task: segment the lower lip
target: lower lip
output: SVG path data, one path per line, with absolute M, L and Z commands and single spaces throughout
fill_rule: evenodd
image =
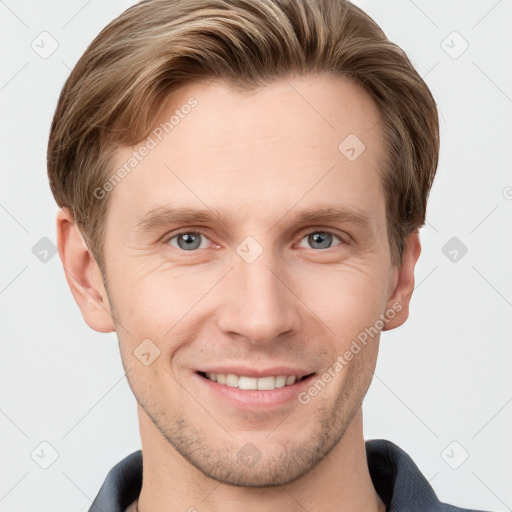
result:
M 261 390 L 244 390 L 215 382 L 196 373 L 194 375 L 207 390 L 223 399 L 228 400 L 234 406 L 248 410 L 256 410 L 276 408 L 284 405 L 293 400 L 298 400 L 297 396 L 302 391 L 309 386 L 316 374 L 313 374 L 308 377 L 293 384 L 272 390 L 263 391 Z

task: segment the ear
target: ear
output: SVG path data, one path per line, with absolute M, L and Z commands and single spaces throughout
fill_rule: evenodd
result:
M 64 269 L 67 281 L 74 298 L 80 309 L 85 322 L 93 329 L 99 332 L 107 333 L 115 330 L 108 299 L 104 286 L 100 270 L 95 260 L 85 244 L 69 209 L 64 207 L 57 213 L 57 247 Z
M 421 252 L 421 247 L 418 230 L 406 237 L 404 250 L 401 264 L 393 268 L 393 275 L 391 291 L 387 304 L 387 311 L 394 311 L 394 316 L 387 315 L 389 319 L 382 330 L 389 330 L 397 327 L 403 324 L 407 319 L 409 315 L 409 305 L 414 288 L 414 269 Z

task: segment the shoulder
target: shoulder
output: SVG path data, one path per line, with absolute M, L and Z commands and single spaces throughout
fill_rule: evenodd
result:
M 108 473 L 104 482 L 90 508 L 88 512 L 125 512 L 126 508 L 136 500 L 140 493 L 142 485 L 142 452 L 139 450 L 129 455 L 116 464 Z
M 366 440 L 366 451 L 369 470 L 375 489 L 386 505 L 387 512 L 485 512 L 480 510 L 460 508 L 440 501 L 428 481 L 408 454 L 395 444 L 390 441 L 381 439 Z

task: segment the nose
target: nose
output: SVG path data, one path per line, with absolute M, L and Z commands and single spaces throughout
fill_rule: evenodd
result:
M 294 293 L 292 287 L 290 273 L 286 268 L 285 262 L 278 260 L 270 250 L 266 250 L 251 264 L 235 253 L 233 260 L 233 268 L 224 283 L 223 292 L 225 299 L 222 303 L 222 307 L 218 314 L 218 326 L 228 337 L 237 335 L 249 342 L 261 345 L 273 343 L 276 339 L 299 329 L 301 320 L 300 311 L 300 300 Z

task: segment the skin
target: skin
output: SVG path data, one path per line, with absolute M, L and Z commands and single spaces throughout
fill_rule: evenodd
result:
M 393 307 L 396 313 L 383 329 L 392 329 L 405 322 L 414 285 L 414 267 L 421 251 L 417 232 L 407 238 L 402 265 L 392 265 L 386 227 L 385 198 L 380 176 L 385 158 L 378 109 L 369 95 L 360 87 L 343 78 L 312 74 L 274 82 L 249 95 L 232 91 L 222 81 L 189 84 L 172 94 L 156 124 L 167 119 L 193 95 L 199 103 L 109 194 L 105 244 L 107 289 L 94 259 L 85 246 L 67 209 L 61 209 L 57 217 L 58 247 L 70 288 L 89 327 L 101 332 L 117 331 L 124 368 L 137 402 L 145 475 L 138 510 L 252 511 L 338 510 L 341 502 L 345 511 L 383 511 L 385 507 L 370 481 L 363 436 L 361 404 L 373 377 L 380 335 L 374 337 L 307 405 L 294 399 L 273 410 L 244 411 L 209 390 L 195 372 L 202 365 L 218 364 L 263 367 L 282 365 L 305 368 L 322 376 L 358 335 Z M 182 223 L 137 230 L 136 225 L 147 211 L 157 206 L 215 209 L 226 215 L 225 223 Z M 341 206 L 366 215 L 367 222 L 342 221 L 296 224 L 296 212 L 328 205 Z M 348 134 L 356 134 L 367 148 L 355 161 L 349 161 L 337 148 Z M 248 235 L 254 238 L 264 251 L 253 263 L 246 262 L 235 250 Z M 133 353 L 143 339 L 150 339 L 161 354 L 147 367 Z M 242 464 L 236 454 L 250 441 L 262 456 L 252 467 Z M 200 233 L 200 247 L 187 250 L 176 232 Z M 116 164 L 121 166 L 138 146 L 119 150 Z M 324 249 L 308 235 L 329 232 Z

